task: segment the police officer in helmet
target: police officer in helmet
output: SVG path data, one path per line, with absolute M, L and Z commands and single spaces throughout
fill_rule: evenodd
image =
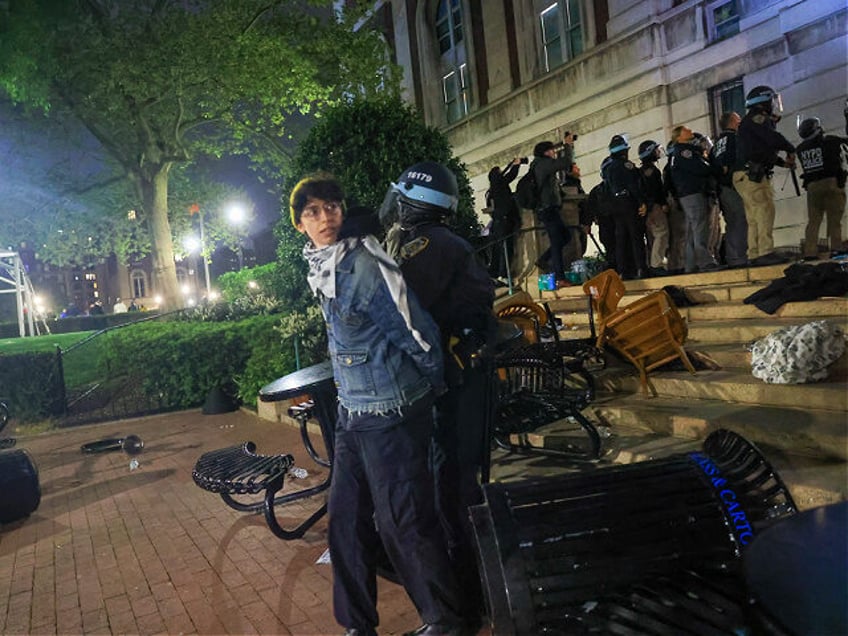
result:
M 748 93 L 746 100 L 747 113 L 740 123 L 737 133 L 737 162 L 733 176 L 733 186 L 743 199 L 748 225 L 748 258 L 752 266 L 783 263 L 786 259 L 774 252 L 773 231 L 775 214 L 774 195 L 770 180 L 775 165 L 793 169 L 795 164 L 795 147 L 775 129 L 782 110 L 781 96 L 768 86 L 757 86 Z M 785 158 L 779 157 L 778 152 L 785 152 Z
M 612 197 L 611 201 L 615 225 L 616 259 L 617 271 L 624 279 L 642 278 L 645 273 L 644 233 L 641 229 L 643 221 L 640 217 L 646 216 L 647 206 L 638 168 L 628 159 L 629 143 L 623 135 L 613 135 L 609 144 L 610 159 L 604 178 Z
M 797 155 L 803 170 L 802 177 L 807 194 L 808 222 L 806 227 L 803 254 L 804 260 L 815 260 L 818 256 L 818 236 L 822 220 L 826 219 L 827 234 L 830 250 L 838 250 L 842 249 L 841 221 L 845 211 L 846 201 L 845 185 L 848 174 L 848 138 L 824 134 L 819 118 L 807 118 L 799 123 L 798 132 L 802 140 L 797 149 Z
M 495 322 L 492 310 L 494 287 L 486 269 L 476 261 L 471 246 L 448 227 L 444 221 L 456 211 L 459 200 L 456 176 L 440 163 L 425 161 L 407 168 L 390 187 L 379 213 L 383 224 L 398 220 L 390 231 L 389 252 L 397 261 L 407 283 L 439 326 L 445 357 L 445 378 L 449 391 L 437 401 L 434 440 L 434 471 L 439 512 L 446 530 L 455 573 L 465 593 L 463 615 L 470 630 L 479 627 L 483 601 L 468 508 L 483 501 L 478 478 L 487 441 L 485 400 L 487 375 L 478 357 L 486 343 L 492 341 Z

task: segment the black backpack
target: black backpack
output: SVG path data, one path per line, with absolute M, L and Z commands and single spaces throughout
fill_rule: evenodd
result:
M 515 194 L 515 199 L 521 209 L 536 210 L 539 205 L 539 191 L 535 175 L 535 162 L 530 164 L 528 172 L 520 178 L 516 185 Z

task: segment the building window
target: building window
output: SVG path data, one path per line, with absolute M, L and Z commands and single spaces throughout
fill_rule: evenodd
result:
M 578 0 L 560 0 L 546 5 L 541 11 L 539 16 L 544 55 L 545 70 L 549 71 L 566 61 L 580 54 L 583 50 L 583 39 L 581 14 Z
M 436 18 L 436 35 L 438 42 L 442 83 L 443 100 L 448 124 L 453 123 L 466 116 L 469 111 L 469 77 L 464 39 L 462 7 L 460 0 L 440 0 L 437 7 Z
M 437 8 L 436 29 L 440 55 L 443 55 L 461 43 L 463 39 L 463 33 L 462 16 L 460 4 L 460 0 L 441 0 Z
M 710 89 L 710 100 L 712 112 L 713 127 L 715 131 L 720 132 L 719 119 L 723 112 L 735 112 L 741 116 L 745 116 L 745 92 L 742 78 L 738 78 L 718 85 Z
M 133 270 L 130 275 L 132 293 L 134 298 L 146 297 L 146 276 L 144 272 L 140 270 Z
M 706 10 L 709 37 L 711 41 L 717 41 L 725 39 L 739 33 L 739 26 L 740 16 L 738 8 L 738 0 L 718 0 L 707 5 Z
M 467 68 L 467 65 L 462 64 L 458 70 L 450 72 L 442 78 L 443 90 L 443 97 L 447 112 L 448 122 L 455 122 L 468 114 Z

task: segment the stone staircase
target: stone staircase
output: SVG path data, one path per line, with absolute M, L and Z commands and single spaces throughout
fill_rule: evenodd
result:
M 848 499 L 848 355 L 831 365 L 829 378 L 822 382 L 800 385 L 771 385 L 751 376 L 748 344 L 784 326 L 824 319 L 837 323 L 848 334 L 848 298 L 822 298 L 814 301 L 785 304 L 771 316 L 742 300 L 782 276 L 786 265 L 627 281 L 622 306 L 666 285 L 680 286 L 697 306 L 679 308 L 690 328 L 686 348 L 693 356 L 698 372 L 693 376 L 681 368 L 656 370 L 649 375 L 657 396 L 643 396 L 634 367 L 609 354 L 607 368 L 597 374 L 598 397 L 589 408 L 608 435 L 604 461 L 623 462 L 638 461 L 696 448 L 711 431 L 722 427 L 740 433 L 758 446 L 777 469 L 802 509 Z M 587 300 L 579 286 L 550 292 L 536 292 L 539 302 L 546 302 L 562 322 L 562 339 L 590 337 Z M 557 446 L 556 424 L 540 431 L 533 443 Z

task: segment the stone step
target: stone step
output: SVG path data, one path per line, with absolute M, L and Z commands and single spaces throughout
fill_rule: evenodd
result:
M 689 323 L 687 346 L 708 343 L 747 343 L 761 338 L 784 327 L 800 325 L 811 322 L 812 318 L 780 318 L 769 317 L 760 319 L 697 321 Z M 834 323 L 848 333 L 848 316 L 823 316 L 830 322 Z
M 661 397 L 650 398 L 640 394 L 627 395 L 600 393 L 590 408 L 600 422 L 613 426 L 624 425 L 679 439 L 702 440 L 711 432 L 719 428 L 731 430 L 758 444 L 764 444 L 788 454 L 842 461 L 848 460 L 848 430 L 844 415 L 833 411 L 749 405 L 708 399 L 684 399 Z
M 839 322 L 845 322 L 848 317 L 848 297 L 824 297 L 814 301 L 785 303 L 772 315 L 765 313 L 754 305 L 737 302 L 715 302 L 694 306 L 677 308 L 682 316 L 687 319 L 690 327 L 713 321 L 748 320 L 772 320 L 777 318 L 794 319 L 797 325 L 819 319 L 833 319 Z M 589 315 L 585 299 L 559 304 L 557 309 L 551 308 L 564 325 L 589 325 Z M 620 305 L 625 306 L 634 299 L 624 297 Z
M 800 385 L 784 385 L 768 384 L 749 374 L 723 369 L 719 370 L 699 370 L 695 376 L 686 372 L 668 371 L 656 371 L 649 374 L 649 379 L 658 396 L 682 399 L 710 399 L 736 404 L 828 410 L 841 417 L 844 425 L 848 403 L 848 382 L 839 379 Z M 595 375 L 598 388 L 604 391 L 631 394 L 640 392 L 638 376 L 634 371 L 627 370 L 623 374 L 620 368 L 604 370 Z
M 685 345 L 688 351 L 696 351 L 705 356 L 711 361 L 723 369 L 734 369 L 738 372 L 750 372 L 751 364 L 751 354 L 744 343 L 725 343 L 713 344 L 690 341 Z M 848 348 L 841 357 L 829 366 L 828 370 L 830 379 L 845 378 L 848 374 Z
M 757 440 L 737 430 L 757 446 L 786 485 L 799 509 L 803 510 L 838 502 L 848 499 L 848 464 L 841 460 L 787 453 L 767 443 Z M 699 437 L 678 437 L 652 430 L 640 422 L 613 421 L 594 415 L 595 411 L 608 407 L 591 405 L 584 413 L 596 419 L 603 438 L 602 456 L 596 466 L 623 464 L 653 460 L 701 449 L 704 436 Z M 511 463 L 500 457 L 505 451 L 496 450 L 495 457 L 499 458 L 497 480 L 504 480 L 549 475 L 553 464 L 564 472 L 585 471 L 587 464 L 539 456 L 537 460 Z M 559 432 L 560 423 L 554 423 L 529 436 L 531 443 L 544 448 L 563 448 L 568 442 L 570 437 Z
M 734 269 L 708 273 L 686 274 L 624 281 L 627 294 L 647 293 L 671 285 L 681 287 L 687 290 L 732 287 L 750 287 L 752 292 L 767 285 L 772 281 L 783 277 L 783 271 L 789 264 L 762 267 Z M 536 295 L 543 300 L 555 300 L 572 298 L 584 295 L 581 284 L 550 291 L 543 291 L 533 290 L 531 294 Z

